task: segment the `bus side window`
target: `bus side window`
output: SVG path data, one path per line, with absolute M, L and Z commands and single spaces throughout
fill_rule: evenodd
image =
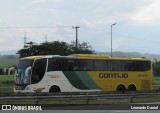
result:
M 120 60 L 108 60 L 107 62 L 108 66 L 108 70 L 111 71 L 121 71 L 122 69 L 122 61 Z
M 48 59 L 48 67 L 47 71 L 58 71 L 63 70 L 63 60 L 61 59 L 50 58 L 52 59 Z
M 79 70 L 82 71 L 89 71 L 93 70 L 93 60 L 79 60 Z
M 74 71 L 78 70 L 78 64 L 76 59 L 68 59 L 66 60 L 65 61 L 64 66 L 64 70 L 67 71 Z
M 150 62 L 148 61 L 139 61 L 139 63 L 140 67 L 138 68 L 140 68 L 139 71 L 148 71 L 150 68 Z
M 123 71 L 132 71 L 133 70 L 132 61 L 123 61 L 122 66 Z
M 123 61 L 122 66 L 123 71 L 146 71 L 150 69 L 150 62 L 149 61 L 145 62 L 147 61 Z
M 94 70 L 99 71 L 103 71 L 107 70 L 107 62 L 104 60 L 94 60 Z
M 148 71 L 151 67 L 151 62 L 149 61 L 145 62 L 143 62 L 143 66 L 142 66 L 144 71 Z

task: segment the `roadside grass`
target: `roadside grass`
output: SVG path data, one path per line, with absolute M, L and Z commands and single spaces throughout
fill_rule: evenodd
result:
M 14 76 L 12 75 L 0 75 L 0 87 L 13 87 L 14 85 Z
M 155 96 L 155 98 L 153 95 L 152 97 L 148 97 L 140 98 L 135 98 L 132 100 L 134 104 L 135 103 L 153 103 L 158 102 L 159 104 L 160 100 L 160 97 L 158 96 L 159 97 Z
M 160 77 L 153 77 L 153 85 L 160 85 Z
M 56 100 L 40 101 L 31 101 L 17 102 L 19 101 L 15 102 L 11 102 L 7 101 L 7 104 L 11 104 L 24 105 L 40 105 L 44 106 L 43 105 L 47 106 L 52 105 L 77 105 L 81 104 L 83 105 L 90 104 L 88 105 L 97 104 L 118 104 L 116 103 L 123 104 L 134 103 L 134 104 L 138 103 L 136 104 L 141 103 L 151 103 L 160 102 L 160 98 L 159 96 L 157 97 L 147 97 L 147 100 L 146 97 L 142 98 L 136 98 L 136 97 L 132 99 L 132 100 L 131 102 L 131 98 L 117 99 L 99 99 L 91 100 L 93 99 L 89 100 Z M 0 102 L 0 104 L 6 104 L 6 102 Z
M 13 81 L 14 76 L 12 75 L 0 75 L 0 81 Z
M 11 89 L 6 89 L 8 88 L 4 89 L 6 88 L 2 89 L 0 87 L 0 93 L 6 94 L 10 94 L 14 93 L 13 90 L 13 89 L 9 88 Z
M 13 93 L 14 81 L 14 76 L 12 75 L 0 75 L 0 93 L 8 93 L 6 94 L 10 93 Z

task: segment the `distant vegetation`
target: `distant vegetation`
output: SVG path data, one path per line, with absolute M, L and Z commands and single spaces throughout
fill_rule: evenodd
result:
M 153 61 L 158 60 L 156 61 L 160 61 L 160 55 L 154 54 L 149 54 L 147 53 L 143 54 L 136 52 L 113 52 L 112 56 L 113 54 L 113 57 L 121 57 L 134 58 L 132 57 L 137 58 L 142 57 L 146 57 L 152 60 Z M 110 55 L 110 52 L 95 52 L 98 54 L 105 54 Z
M 152 68 L 153 66 L 153 72 L 154 76 L 159 77 L 160 77 L 160 61 L 157 61 L 153 62 Z
M 13 65 L 17 65 L 18 64 L 19 56 L 20 55 L 4 55 L 0 56 L 0 68 L 3 69 L 1 68 L 6 68 L 12 66 Z
M 113 52 L 113 57 L 146 57 L 150 58 L 153 62 L 153 72 L 154 76 L 159 77 L 160 77 L 160 55 L 152 54 L 143 54 L 135 52 Z M 6 68 L 11 66 L 16 65 L 18 64 L 19 56 L 20 55 L 0 55 L 0 69 Z M 103 52 L 94 52 L 97 54 L 105 54 L 110 55 L 110 52 L 105 52 L 107 53 Z
M 55 41 L 51 42 L 44 42 L 40 44 L 36 44 L 35 42 L 31 42 L 27 43 L 26 48 L 21 49 L 17 52 L 20 56 L 20 58 L 27 57 L 27 56 L 42 55 L 60 55 L 64 56 L 72 54 L 77 54 L 75 53 L 82 54 L 92 54 L 93 52 L 91 45 L 88 44 L 90 43 L 84 42 L 80 43 L 79 41 L 78 45 L 78 49 L 76 46 L 75 48 L 75 43 L 73 40 L 70 44 L 66 42 L 60 41 Z

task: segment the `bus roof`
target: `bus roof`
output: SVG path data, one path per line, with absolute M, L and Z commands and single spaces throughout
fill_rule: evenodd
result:
M 134 58 L 120 57 L 110 57 L 109 55 L 97 54 L 73 54 L 69 56 L 75 57 L 81 59 L 108 59 L 121 60 L 149 60 L 149 58 L 143 57 L 138 58 Z
M 30 56 L 22 58 L 21 59 L 21 60 L 28 59 L 32 60 L 42 58 L 44 58 L 44 56 Z
M 66 56 L 54 55 L 50 55 L 36 56 L 32 56 L 21 58 L 21 60 L 28 59 L 32 59 L 33 60 L 43 58 L 52 58 L 56 57 L 63 58 L 70 58 L 85 59 L 106 59 L 110 60 L 108 59 L 112 60 L 110 59 L 117 60 L 150 60 L 148 58 L 144 57 L 136 58 L 132 58 L 118 57 L 111 57 L 107 55 L 97 54 L 71 54 L 73 55 Z

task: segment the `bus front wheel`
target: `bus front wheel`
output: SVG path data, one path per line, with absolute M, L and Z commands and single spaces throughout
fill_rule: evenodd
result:
M 49 91 L 49 93 L 60 92 L 61 92 L 60 88 L 57 86 L 52 86 Z

